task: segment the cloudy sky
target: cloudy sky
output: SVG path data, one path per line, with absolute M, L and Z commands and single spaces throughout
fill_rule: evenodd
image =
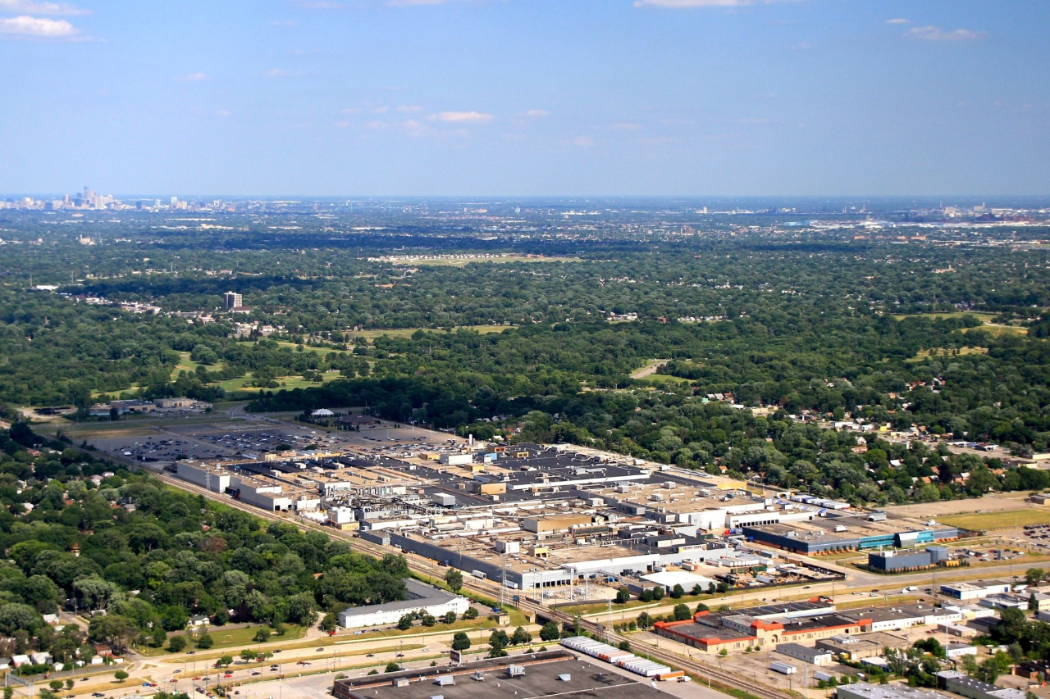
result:
M 316 195 L 483 195 L 1050 194 L 1050 4 L 1044 0 L 906 0 L 138 0 L 0 0 L 0 193 L 63 193 L 87 186 L 117 194 Z

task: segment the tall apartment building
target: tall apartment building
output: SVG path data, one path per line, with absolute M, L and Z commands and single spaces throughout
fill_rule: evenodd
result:
M 224 293 L 224 308 L 229 310 L 230 309 L 239 308 L 243 306 L 242 299 L 242 294 L 233 292 L 233 291 Z

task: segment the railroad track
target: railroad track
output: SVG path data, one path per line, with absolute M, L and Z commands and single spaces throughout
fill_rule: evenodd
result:
M 730 687 L 744 690 L 761 699 L 788 699 L 792 696 L 787 693 L 740 677 L 692 659 L 683 657 L 670 651 L 637 639 L 630 639 L 612 631 L 610 627 L 600 625 L 594 622 L 579 620 L 564 612 L 547 608 L 524 599 L 518 606 L 560 623 L 571 625 L 578 621 L 581 629 L 606 640 L 609 644 L 616 645 L 623 641 L 630 642 L 632 652 L 658 660 L 673 668 L 683 670 L 691 675 Z
M 547 619 L 568 627 L 579 622 L 580 628 L 615 645 L 623 641 L 629 641 L 633 652 L 647 656 L 698 678 L 747 692 L 761 699 L 793 699 L 791 694 L 746 679 L 646 642 L 624 637 L 612 631 L 612 627 L 580 619 L 561 611 L 549 608 L 521 596 L 515 606 L 540 618 Z M 144 468 L 166 484 L 265 519 L 294 525 L 302 531 L 317 531 L 347 542 L 353 551 L 375 557 L 381 557 L 392 552 L 382 546 L 312 522 L 294 519 L 265 511 L 179 479 L 166 472 L 127 460 L 104 455 L 112 460 L 138 470 Z M 422 561 L 414 555 L 405 555 L 410 571 L 441 580 L 448 569 Z M 463 589 L 494 599 L 499 599 L 500 588 L 494 581 L 476 579 L 464 582 Z M 99 454 L 82 450 L 95 456 Z

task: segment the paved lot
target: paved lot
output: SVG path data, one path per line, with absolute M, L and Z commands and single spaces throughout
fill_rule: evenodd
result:
M 384 421 L 375 426 L 367 426 L 358 431 L 334 431 L 265 416 L 245 415 L 243 420 L 217 414 L 213 422 L 180 423 L 172 421 L 129 424 L 126 429 L 83 432 L 89 441 L 100 450 L 126 459 L 161 465 L 180 459 L 258 459 L 280 447 L 300 451 L 309 446 L 321 451 L 352 452 L 366 454 L 395 455 L 408 451 L 439 450 L 463 444 L 466 440 L 446 433 Z

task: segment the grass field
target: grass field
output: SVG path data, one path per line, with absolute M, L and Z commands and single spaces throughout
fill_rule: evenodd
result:
M 911 317 L 921 317 L 935 319 L 960 318 L 968 316 L 974 316 L 983 323 L 990 323 L 994 317 L 993 314 L 977 312 L 963 312 L 958 312 L 927 313 L 913 314 L 893 314 L 892 317 L 897 320 L 900 320 Z
M 190 359 L 190 352 L 179 352 L 180 359 L 174 368 L 171 375 L 173 381 L 181 371 L 186 371 L 194 374 L 199 364 Z M 218 371 L 225 367 L 221 361 L 213 365 L 205 365 L 209 371 Z
M 582 259 L 575 257 L 497 257 L 495 258 L 477 258 L 463 259 L 447 258 L 427 260 L 413 260 L 399 261 L 394 264 L 416 266 L 447 266 L 460 267 L 475 263 L 490 263 L 494 264 L 519 263 L 562 262 L 582 262 Z
M 265 389 L 254 387 L 248 387 L 243 385 L 251 380 L 251 374 L 244 377 L 223 381 L 218 384 L 226 391 L 227 396 L 235 396 L 239 394 L 252 395 L 265 390 L 275 391 L 314 387 L 321 385 L 312 381 L 308 381 L 299 376 L 282 377 L 275 380 L 280 384 L 277 388 Z M 340 373 L 336 371 L 323 372 L 324 383 L 340 378 Z
M 240 647 L 251 647 L 255 649 L 266 649 L 265 644 L 256 643 L 253 638 L 260 628 L 268 628 L 260 625 L 236 628 L 212 627 L 208 628 L 208 632 L 214 641 L 213 648 L 207 650 Z M 305 634 L 305 628 L 294 625 L 286 625 L 287 632 L 282 636 L 271 636 L 271 642 L 296 640 Z M 168 651 L 161 648 L 146 647 L 139 650 L 145 655 L 152 656 L 158 656 L 169 655 Z M 214 656 L 219 657 L 224 653 L 219 653 Z M 204 659 L 203 655 L 198 660 Z
M 984 325 L 974 328 L 963 328 L 962 332 L 969 332 L 973 330 L 980 330 L 988 333 L 996 337 L 1006 333 L 1021 334 L 1027 334 L 1027 328 L 1014 326 L 992 324 L 994 314 L 975 312 L 949 312 L 947 313 L 907 314 L 894 314 L 890 316 L 897 320 L 901 320 L 911 317 L 923 317 L 936 319 L 955 318 L 961 318 L 967 316 L 972 316 L 980 320 Z
M 308 352 L 317 353 L 325 355 L 332 352 L 340 354 L 346 351 L 325 347 L 317 347 L 306 345 L 304 345 L 304 352 Z M 298 346 L 296 343 L 285 341 L 277 341 L 278 345 L 283 348 L 288 348 L 295 351 Z
M 974 354 L 987 354 L 988 349 L 983 347 L 972 347 L 966 346 L 952 351 L 945 348 L 932 348 L 928 350 L 920 350 L 915 357 L 911 358 L 905 361 L 912 362 L 920 362 L 928 358 L 935 358 L 939 357 L 948 358 L 952 356 L 962 356 Z
M 970 328 L 962 329 L 964 333 L 976 330 L 980 330 L 996 337 L 1006 334 L 1014 334 L 1027 335 L 1028 329 L 1024 327 L 986 324 L 977 328 Z
M 447 331 L 442 329 L 432 328 L 405 328 L 399 329 L 364 330 L 346 333 L 351 337 L 361 337 L 370 341 L 382 336 L 399 337 L 409 337 L 419 330 L 438 333 Z M 456 326 L 456 330 L 462 329 L 475 331 L 481 334 L 498 333 L 518 327 L 514 325 L 472 325 L 470 326 Z
M 952 526 L 978 531 L 982 530 L 1018 528 L 1025 525 L 1050 524 L 1050 510 L 1034 506 L 1026 509 L 997 512 L 970 514 L 942 517 L 938 519 L 943 523 Z
M 690 379 L 669 375 L 656 373 L 645 377 L 641 380 L 659 384 L 664 383 L 673 383 L 686 384 L 690 383 Z

